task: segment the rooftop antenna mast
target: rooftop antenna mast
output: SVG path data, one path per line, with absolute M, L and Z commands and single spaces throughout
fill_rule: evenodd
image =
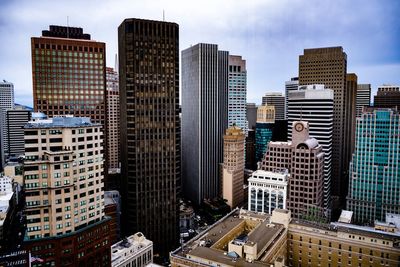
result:
M 165 10 L 163 8 L 163 20 L 165 23 Z
M 67 38 L 69 38 L 69 16 L 67 16 Z

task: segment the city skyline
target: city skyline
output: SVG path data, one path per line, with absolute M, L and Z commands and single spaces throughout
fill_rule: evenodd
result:
M 107 66 L 114 66 L 115 55 L 117 51 L 117 27 L 124 17 L 136 17 L 163 20 L 163 12 L 167 21 L 175 22 L 181 25 L 181 49 L 200 42 L 213 43 L 218 44 L 220 48 L 242 56 L 247 60 L 248 80 L 248 102 L 260 103 L 265 92 L 284 91 L 285 81 L 298 75 L 297 59 L 304 48 L 342 46 L 348 54 L 348 71 L 357 73 L 360 83 L 371 83 L 373 96 L 380 84 L 400 84 L 400 52 L 396 47 L 400 34 L 399 24 L 400 20 L 396 15 L 400 9 L 400 3 L 393 1 L 369 1 L 367 5 L 362 1 L 337 1 L 333 2 L 299 1 L 253 1 L 249 3 L 220 1 L 216 2 L 186 3 L 175 1 L 130 2 L 126 1 L 111 2 L 101 1 L 94 5 L 90 2 L 80 3 L 76 1 L 51 3 L 45 0 L 34 2 L 22 1 L 2 1 L 1 8 L 0 32 L 10 45 L 4 45 L 0 53 L 2 61 L 0 68 L 1 78 L 14 83 L 15 87 L 16 102 L 32 106 L 32 86 L 29 37 L 37 35 L 37 29 L 45 28 L 50 24 L 67 26 L 67 15 L 70 26 L 82 27 L 92 34 L 93 39 L 107 43 Z M 87 12 L 76 14 L 76 6 Z M 385 13 L 385 20 L 372 19 L 381 17 Z M 356 15 L 350 10 L 358 10 Z M 212 6 L 212 10 L 205 7 Z M 304 10 L 308 12 L 298 12 Z

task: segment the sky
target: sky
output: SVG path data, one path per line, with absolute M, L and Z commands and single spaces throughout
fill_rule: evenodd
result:
M 248 88 L 247 98 L 249 102 L 261 103 L 261 97 L 267 92 L 277 91 L 284 92 L 285 82 L 298 75 L 298 58 L 305 48 L 342 46 L 347 54 L 347 73 L 357 73 L 359 83 L 371 83 L 374 93 L 380 84 L 400 84 L 400 0 L 394 0 L 212 0 L 68 0 L 0 0 L 0 78 L 14 83 L 16 103 L 32 106 L 32 96 L 31 37 L 40 37 L 42 30 L 48 29 L 48 25 L 67 25 L 67 16 L 70 26 L 82 27 L 85 33 L 91 34 L 93 40 L 105 42 L 107 49 L 107 66 L 115 67 L 115 55 L 118 51 L 118 43 L 117 28 L 125 18 L 137 18 L 157 20 L 163 20 L 163 10 L 165 15 L 165 20 L 178 23 L 180 27 L 180 50 L 201 42 L 218 44 L 220 50 L 226 50 L 235 55 L 241 55 L 247 62 Z

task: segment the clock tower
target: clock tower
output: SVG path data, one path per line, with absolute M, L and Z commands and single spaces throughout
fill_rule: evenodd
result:
M 309 137 L 309 125 L 307 121 L 294 121 L 292 126 L 292 142 L 295 147 L 300 143 L 301 143 L 308 139 Z

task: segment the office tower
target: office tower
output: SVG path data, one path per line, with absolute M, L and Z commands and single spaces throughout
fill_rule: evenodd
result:
M 234 125 L 228 128 L 223 138 L 224 144 L 224 149 L 223 153 L 224 157 L 223 166 L 222 195 L 223 199 L 227 199 L 227 204 L 232 208 L 238 207 L 243 204 L 244 198 L 243 200 L 244 170 L 245 164 L 244 159 L 245 137 L 243 130 L 239 127 Z
M 377 95 L 375 96 L 374 97 L 374 106 L 377 107 L 386 107 L 388 108 L 397 107 L 398 110 L 400 110 L 400 86 L 392 85 L 383 85 L 378 87 Z
M 288 122 L 286 118 L 285 120 L 281 120 L 275 121 L 272 133 L 271 141 L 281 141 L 286 142 L 288 139 Z
M 257 110 L 258 108 L 255 103 L 247 103 L 246 106 L 246 116 L 248 124 L 248 129 L 255 129 L 256 125 L 257 115 Z
M 349 192 L 347 200 L 347 209 L 354 212 L 353 219 L 359 223 L 372 223 L 376 220 L 384 220 L 387 213 L 395 213 L 400 214 L 400 164 L 399 160 L 400 154 L 400 115 L 398 111 L 389 109 L 379 108 L 366 108 L 359 119 L 357 119 L 356 136 L 356 145 L 352 160 L 350 164 L 349 185 Z
M 166 256 L 169 251 L 176 246 L 178 239 L 178 209 L 177 196 L 180 191 L 181 168 L 179 101 L 179 26 L 175 23 L 135 19 L 125 19 L 118 28 L 119 44 L 119 61 L 121 145 L 121 186 L 123 233 L 127 235 L 140 231 L 154 242 L 155 252 L 162 256 Z
M 326 88 L 334 90 L 334 111 L 332 149 L 332 160 L 331 187 L 333 196 L 339 196 L 342 204 L 346 196 L 342 189 L 348 185 L 341 180 L 346 179 L 346 175 L 348 168 L 348 162 L 344 162 L 345 154 L 350 154 L 352 133 L 345 131 L 346 127 L 352 120 L 348 115 L 348 104 L 351 100 L 347 98 L 346 89 L 347 61 L 347 56 L 342 47 L 330 47 L 326 48 L 305 49 L 304 54 L 299 56 L 299 85 L 324 84 Z
M 8 157 L 16 157 L 21 156 L 25 154 L 24 128 L 23 128 L 26 123 L 31 120 L 31 115 L 32 111 L 27 109 L 11 109 L 6 111 L 6 119 L 7 135 L 6 139 L 8 144 Z
M 242 129 L 247 137 L 247 129 L 248 129 L 246 113 L 247 87 L 247 79 L 246 62 L 241 56 L 229 55 L 228 62 L 229 66 L 228 79 L 228 126 L 236 125 Z
M 14 109 L 14 85 L 11 83 L 4 80 L 0 84 L 0 172 L 3 168 L 5 163 L 5 157 L 8 152 L 7 150 L 8 146 L 7 140 L 6 113 L 8 109 Z
M 342 185 L 341 191 L 347 198 L 348 190 L 349 179 L 348 172 L 350 163 L 352 155 L 354 151 L 355 141 L 356 112 L 356 106 L 357 86 L 358 88 L 357 81 L 357 75 L 353 73 L 348 73 L 346 76 L 346 99 L 349 99 L 346 102 L 347 107 L 346 108 L 345 132 L 349 135 L 346 140 L 348 145 L 347 150 L 350 150 L 350 152 L 344 153 L 343 162 L 342 161 L 343 169 L 347 171 L 342 179 Z
M 256 162 L 261 161 L 264 156 L 269 141 L 271 141 L 274 127 L 275 119 L 275 106 L 259 106 L 257 112 L 257 118 L 255 138 L 255 144 Z
M 228 121 L 227 113 L 228 95 L 228 51 L 218 51 L 218 46 L 214 44 L 206 44 L 200 43 L 182 51 L 182 150 L 183 186 L 186 196 L 196 204 L 200 204 L 205 199 L 212 199 L 218 196 L 220 189 L 220 178 L 219 163 L 223 163 L 223 136 L 227 127 Z
M 257 168 L 257 162 L 255 156 L 256 155 L 255 138 L 256 131 L 253 129 L 249 129 L 248 132 L 248 134 L 246 138 L 245 151 L 245 168 L 251 170 L 256 170 Z
M 119 93 L 118 72 L 112 68 L 106 67 L 106 85 L 107 119 L 107 137 L 108 167 L 109 165 L 108 172 L 119 172 L 120 165 L 119 167 L 120 156 L 119 152 L 120 148 L 120 128 L 119 115 L 120 111 L 119 98 Z
M 105 130 L 106 120 L 106 109 L 105 105 L 106 91 L 106 76 L 105 43 L 92 40 L 89 34 L 84 34 L 82 28 L 69 27 L 50 25 L 49 30 L 44 30 L 41 37 L 31 37 L 32 67 L 34 110 L 44 113 L 49 117 L 68 114 L 80 117 L 90 117 L 93 122 L 102 124 L 104 134 L 107 135 Z
M 288 113 L 288 102 L 289 92 L 293 91 L 297 91 L 298 89 L 299 82 L 298 77 L 292 77 L 290 81 L 286 81 L 285 84 L 285 119 L 287 119 Z
M 357 86 L 356 105 L 356 117 L 360 117 L 362 113 L 363 107 L 367 107 L 371 105 L 371 84 L 358 84 Z
M 324 85 L 310 85 L 306 86 L 299 86 L 298 90 L 289 91 L 288 106 L 288 140 L 291 141 L 293 132 L 292 126 L 294 121 L 302 120 L 308 122 L 309 126 L 309 136 L 317 139 L 322 148 L 324 155 L 324 207 L 328 208 L 330 203 L 331 185 L 331 173 L 332 151 L 333 118 L 333 91 L 324 87 Z
M 268 92 L 262 98 L 262 105 L 267 105 L 274 106 L 275 108 L 275 120 L 284 120 L 285 118 L 285 97 L 281 94 L 283 93 L 275 92 Z
M 288 180 L 291 179 L 287 169 L 283 169 L 275 172 L 259 170 L 255 171 L 248 180 L 248 211 L 261 212 L 271 214 L 275 208 L 286 209 L 287 191 Z
M 322 209 L 323 205 L 324 160 L 324 154 L 321 146 L 315 138 L 309 138 L 309 124 L 305 121 L 294 121 L 292 129 L 292 142 L 270 142 L 266 153 L 261 164 L 261 170 L 276 172 L 284 169 L 288 169 L 290 175 L 287 202 L 287 206 L 295 218 L 303 217 L 311 210 L 318 209 Z
M 26 201 L 25 211 L 27 224 L 27 230 L 24 242 L 25 249 L 32 251 L 32 255 L 43 260 L 43 264 L 57 266 L 81 266 L 106 265 L 110 263 L 109 219 L 104 217 L 103 166 L 103 138 L 101 124 L 91 123 L 90 118 L 70 116 L 66 117 L 55 117 L 51 119 L 36 119 L 25 125 L 25 145 L 24 182 Z

